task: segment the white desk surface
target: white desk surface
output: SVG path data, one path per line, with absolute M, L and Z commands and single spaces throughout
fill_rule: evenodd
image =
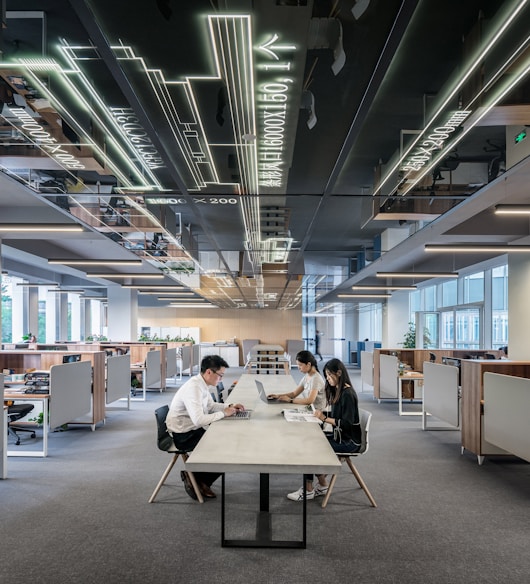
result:
M 243 374 L 229 397 L 230 403 L 241 403 L 253 412 L 250 420 L 222 420 L 212 423 L 186 462 L 186 468 L 192 471 L 246 472 L 281 474 L 323 473 L 334 474 L 341 466 L 336 455 L 324 435 L 319 424 L 299 422 L 287 422 L 281 412 L 289 404 L 267 404 L 261 401 L 255 384 L 256 374 Z M 296 384 L 292 376 L 257 376 L 263 383 L 267 393 L 280 393 L 287 392 L 295 388 Z

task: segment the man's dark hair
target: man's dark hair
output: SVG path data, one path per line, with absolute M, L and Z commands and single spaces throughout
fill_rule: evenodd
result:
M 202 359 L 201 364 L 201 373 L 205 373 L 209 369 L 214 372 L 216 372 L 220 369 L 224 367 L 225 369 L 229 367 L 228 363 L 221 357 L 218 355 L 207 355 Z

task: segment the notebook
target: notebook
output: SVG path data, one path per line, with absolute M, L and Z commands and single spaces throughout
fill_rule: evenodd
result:
M 274 398 L 270 398 L 268 397 L 262 382 L 258 380 L 255 380 L 256 386 L 258 390 L 260 397 L 262 401 L 269 404 L 274 403 L 286 403 Z

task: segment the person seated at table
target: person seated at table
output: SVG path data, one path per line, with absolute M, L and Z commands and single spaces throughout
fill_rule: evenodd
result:
M 327 403 L 331 408 L 330 414 L 320 409 L 315 411 L 314 415 L 323 423 L 322 427 L 329 442 L 334 451 L 338 453 L 348 453 L 360 451 L 362 437 L 358 405 L 358 399 L 345 366 L 339 359 L 334 358 L 327 362 L 323 371 L 326 379 L 325 392 Z M 317 475 L 318 484 L 313 487 L 313 475 L 305 475 L 306 487 L 306 496 L 307 500 L 327 494 L 328 484 L 326 480 L 326 475 Z M 288 494 L 288 498 L 295 501 L 303 501 L 303 486 L 296 491 Z
M 245 409 L 242 404 L 230 404 L 218 403 L 213 400 L 211 393 L 222 379 L 228 364 L 224 359 L 217 355 L 209 355 L 202 359 L 199 374 L 193 376 L 183 384 L 172 399 L 166 421 L 166 425 L 177 449 L 189 452 L 193 450 L 211 423 L 233 415 L 237 412 Z M 223 473 L 195 472 L 195 477 L 202 495 L 207 498 L 217 497 L 210 487 L 212 483 Z M 182 471 L 181 475 L 187 494 L 196 500 L 196 495 L 187 472 Z
M 283 401 L 294 404 L 305 405 L 313 404 L 314 408 L 321 410 L 325 408 L 326 400 L 324 388 L 325 386 L 324 380 L 318 369 L 316 358 L 310 351 L 302 350 L 296 354 L 296 364 L 298 368 L 304 375 L 299 385 L 292 391 L 288 393 L 278 394 L 272 394 L 271 397 Z

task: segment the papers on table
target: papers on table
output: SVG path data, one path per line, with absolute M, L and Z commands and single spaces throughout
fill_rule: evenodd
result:
M 316 417 L 314 415 L 314 407 L 311 405 L 299 408 L 286 409 L 282 411 L 285 418 L 288 422 L 303 422 L 318 423 L 321 421 Z

